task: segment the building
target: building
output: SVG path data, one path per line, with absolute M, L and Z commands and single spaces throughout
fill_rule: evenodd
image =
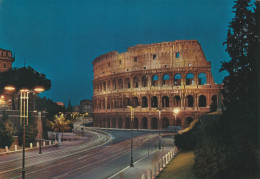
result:
M 80 112 L 83 113 L 87 113 L 91 116 L 93 112 L 92 105 L 92 100 L 87 99 L 83 99 L 85 100 L 80 101 Z
M 169 126 L 180 126 L 185 127 L 199 116 L 209 111 L 211 104 L 221 104 L 221 99 L 220 90 L 223 86 L 215 83 L 211 71 L 211 63 L 207 61 L 200 45 L 197 40 L 179 40 L 172 42 L 167 42 L 129 47 L 125 53 L 118 53 L 117 51 L 109 52 L 98 57 L 93 62 L 94 71 L 93 90 L 93 110 L 94 126 L 102 127 L 121 128 L 130 128 L 130 109 L 126 107 L 131 105 L 134 109 L 134 120 L 133 122 L 134 128 L 153 129 L 157 129 L 158 127 L 165 128 Z M 176 116 L 173 111 L 176 107 L 181 110 Z M 161 116 L 159 117 L 158 107 L 161 111 Z
M 11 51 L 9 50 L 4 49 L 0 48 L 0 72 L 8 71 L 8 70 L 12 68 L 12 63 L 15 61 L 15 57 L 13 56 Z
M 4 72 L 7 71 L 12 68 L 12 64 L 15 60 L 15 57 L 13 56 L 11 51 L 9 50 L 4 49 L 0 48 L 0 72 Z M 12 109 L 12 100 L 11 95 L 5 94 L 0 94 L 0 110 L 3 109 Z

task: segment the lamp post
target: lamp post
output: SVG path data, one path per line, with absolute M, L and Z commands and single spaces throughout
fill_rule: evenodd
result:
M 35 89 L 30 91 L 29 89 L 24 88 L 20 89 L 20 124 L 22 124 L 23 130 L 23 145 L 22 160 L 22 179 L 25 179 L 25 124 L 26 122 L 28 126 L 28 121 L 29 103 L 29 93 L 32 92 L 39 93 L 44 91 L 44 89 L 40 87 L 36 87 Z M 15 91 L 16 89 L 15 87 L 11 86 L 6 86 L 4 89 L 8 91 Z
M 130 167 L 131 167 L 135 166 L 133 164 L 133 124 L 134 114 L 134 110 L 132 106 L 128 106 L 126 107 L 130 108 L 131 114 L 131 154 Z
M 175 116 L 175 123 L 177 119 L 177 115 L 180 112 L 180 109 L 179 108 L 176 108 L 173 110 L 173 114 Z M 175 130 L 177 130 L 175 129 Z M 176 132 L 176 131 L 175 132 Z M 173 132 L 172 132 L 173 133 Z
M 157 110 L 159 113 L 158 126 L 158 133 L 159 141 L 158 148 L 160 151 L 161 147 L 161 142 L 160 129 L 160 125 L 161 127 L 160 123 L 161 115 L 161 110 L 162 112 L 160 105 Z

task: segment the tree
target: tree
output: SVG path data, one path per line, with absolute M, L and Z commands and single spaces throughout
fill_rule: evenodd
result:
M 0 123 L 0 146 L 1 148 L 5 148 L 5 146 L 8 146 L 8 148 L 11 146 L 14 140 L 13 138 L 14 130 L 13 124 L 9 119 L 8 121 L 8 116 L 5 111 L 3 111 L 3 115 L 2 120 Z
M 30 113 L 29 112 L 28 121 L 28 125 L 25 125 L 25 146 L 28 147 L 30 146 L 30 143 L 32 143 L 36 142 L 36 137 L 38 132 L 37 127 L 37 125 L 34 118 L 32 117 Z M 19 141 L 19 145 L 21 146 L 23 142 L 23 128 L 22 125 L 19 129 L 19 135 L 18 133 L 19 137 L 18 139 Z
M 49 90 L 51 87 L 51 82 L 50 80 L 46 78 L 46 75 L 38 72 L 31 67 L 24 67 L 20 68 L 13 68 L 5 72 L 1 72 L 0 79 L 0 93 L 4 88 L 6 86 L 11 85 L 15 86 L 17 90 L 20 90 L 22 88 L 26 88 L 33 89 L 38 86 L 44 87 L 45 91 Z
M 225 109 L 222 118 L 216 121 L 208 122 L 202 130 L 202 134 L 199 147 L 195 151 L 195 161 L 194 170 L 199 178 L 242 178 L 255 177 L 258 172 L 256 149 L 259 144 L 259 133 L 258 135 L 259 119 L 258 111 L 259 103 L 259 56 L 259 41 L 256 35 L 256 15 L 251 5 L 250 0 L 236 0 L 233 8 L 235 13 L 235 16 L 230 24 L 230 29 L 228 30 L 226 42 L 224 44 L 231 60 L 223 63 L 220 71 L 226 71 L 230 74 L 224 80 L 224 89 L 222 92 L 224 100 Z
M 60 115 L 56 115 L 55 114 L 54 119 L 55 117 L 54 122 L 50 121 L 47 122 L 47 126 L 48 126 L 54 131 L 58 132 L 62 132 L 62 142 L 63 140 L 63 132 L 68 131 L 72 128 L 70 126 L 71 121 L 70 120 L 66 120 L 66 116 L 62 113 L 58 114 Z

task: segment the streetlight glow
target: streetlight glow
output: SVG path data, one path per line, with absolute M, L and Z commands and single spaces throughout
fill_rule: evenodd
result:
M 39 93 L 44 91 L 44 88 L 40 87 L 36 87 L 34 90 L 34 92 Z
M 15 91 L 17 89 L 15 87 L 11 86 L 8 86 L 4 87 L 5 90 L 10 91 Z

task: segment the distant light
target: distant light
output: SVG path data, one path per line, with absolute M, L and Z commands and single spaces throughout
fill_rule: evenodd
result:
M 178 114 L 180 111 L 180 109 L 178 108 L 176 108 L 172 111 L 176 114 Z
M 15 87 L 11 86 L 7 86 L 3 88 L 6 90 L 9 91 L 15 91 Z
M 29 92 L 29 89 L 26 89 L 24 88 L 19 91 L 21 92 Z

